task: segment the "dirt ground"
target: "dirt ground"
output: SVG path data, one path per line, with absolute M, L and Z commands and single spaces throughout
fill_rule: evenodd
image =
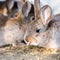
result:
M 29 46 L 20 46 L 22 47 L 18 46 L 20 47 L 14 47 L 10 46 L 8 47 L 0 48 L 0 60 L 60 60 L 60 50 L 57 50 L 57 51 L 53 49 L 41 48 L 43 47 L 39 48 L 41 47 Z

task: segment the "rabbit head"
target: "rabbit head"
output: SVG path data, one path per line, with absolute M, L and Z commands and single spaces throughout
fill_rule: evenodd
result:
M 23 0 L 16 0 L 18 1 L 10 0 L 6 0 L 6 4 L 8 11 L 8 15 L 12 17 L 18 16 L 16 14 L 17 11 L 19 16 L 19 12 L 21 16 L 22 14 L 24 17 L 28 17 L 29 13 L 31 9 L 31 3 L 29 1 Z M 16 4 L 17 6 L 18 7 L 15 6 Z M 15 2 L 16 2 L 16 3 L 15 4 Z M 17 8 L 14 8 L 15 7 Z

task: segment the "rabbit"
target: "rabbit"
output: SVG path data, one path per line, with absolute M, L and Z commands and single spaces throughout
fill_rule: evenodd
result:
M 26 35 L 25 38 L 25 40 L 24 40 L 27 45 L 32 45 L 41 47 L 50 48 L 56 49 L 60 49 L 60 14 L 59 14 L 52 16 L 52 10 L 50 6 L 46 5 L 41 8 L 40 7 L 40 0 L 34 0 L 34 4 L 35 16 L 35 22 L 34 21 L 31 25 L 33 24 L 36 26 L 32 28 L 38 27 L 36 28 L 38 28 L 35 33 L 29 34 L 31 35 Z M 39 23 L 39 24 L 38 25 L 38 23 Z M 34 23 L 35 23 L 35 24 L 34 24 Z
M 21 7 L 22 10 L 23 10 L 23 7 L 25 9 L 25 11 L 22 12 L 22 11 L 19 12 L 19 11 L 16 11 L 13 14 L 15 17 L 12 18 L 12 17 L 9 17 L 9 16 L 4 16 L 4 15 L 2 15 L 0 16 L 0 47 L 4 46 L 4 45 L 8 45 L 9 44 L 9 45 L 16 46 L 19 45 L 21 42 L 24 39 L 25 33 L 27 29 L 27 26 L 32 22 L 32 20 L 28 20 L 28 18 L 31 19 L 33 18 L 29 16 L 27 18 L 25 18 L 25 15 L 22 13 L 25 12 L 26 13 L 29 10 L 30 11 L 30 8 L 28 8 L 28 6 L 25 6 L 25 5 L 29 5 L 25 3 L 24 6 Z M 29 14 L 29 12 L 27 14 Z M 27 7 L 25 8 L 25 7 Z M 22 0 L 21 0 L 22 1 Z M 25 7 L 24 7 L 25 6 Z M 27 9 L 26 9 L 27 8 Z M 27 11 L 26 10 L 27 10 Z

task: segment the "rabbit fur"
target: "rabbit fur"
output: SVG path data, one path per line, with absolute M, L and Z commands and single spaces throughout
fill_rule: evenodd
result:
M 26 41 L 24 42 L 28 45 L 32 45 L 41 47 L 52 48 L 56 49 L 54 48 L 59 49 L 60 47 L 60 14 L 58 14 L 54 16 L 52 16 L 52 10 L 50 6 L 46 5 L 41 8 L 39 8 L 40 6 L 40 0 L 34 0 L 34 4 L 35 8 L 34 7 L 35 13 L 35 22 L 34 22 L 30 25 L 34 24 L 36 26 L 34 27 L 33 28 L 37 27 L 35 28 L 39 28 L 36 30 L 36 32 L 26 36 L 24 41 Z M 38 4 L 37 5 L 37 3 L 38 3 Z
M 15 46 L 19 45 L 23 39 L 24 40 L 25 33 L 27 29 L 27 26 L 29 26 L 29 25 L 32 22 L 32 20 L 30 20 L 31 19 L 32 19 L 31 16 L 28 17 L 25 17 L 25 15 L 24 14 L 26 14 L 26 12 L 27 12 L 27 16 L 29 14 L 30 8 L 28 8 L 29 7 L 29 4 L 26 4 L 26 2 L 24 3 L 24 5 L 22 4 L 22 7 L 20 7 L 21 8 L 21 11 L 16 11 L 12 14 L 14 16 L 15 15 L 15 17 L 12 18 L 12 17 L 9 17 L 9 16 L 4 16 L 4 15 L 2 15 L 0 16 L 0 48 L 1 46 L 8 45 L 9 43 L 10 45 Z M 26 11 L 24 11 L 23 9 L 25 9 Z M 23 10 L 23 12 L 22 11 Z M 23 13 L 23 12 L 25 12 Z M 22 0 L 21 0 L 22 1 Z M 26 5 L 26 6 L 25 5 Z M 24 6 L 25 6 L 25 7 Z M 25 7 L 26 7 L 26 8 Z M 27 11 L 28 11 L 28 12 Z M 28 20 L 29 19 L 29 20 Z

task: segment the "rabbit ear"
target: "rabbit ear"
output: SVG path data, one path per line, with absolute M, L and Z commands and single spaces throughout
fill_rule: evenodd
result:
M 40 19 L 40 0 L 34 0 L 34 9 L 35 15 L 35 19 L 36 21 L 39 17 Z
M 25 2 L 24 0 L 21 0 L 17 1 L 17 3 L 18 11 L 21 12 L 22 10 L 22 8 Z
M 41 12 L 41 16 L 40 14 L 42 21 L 42 22 L 45 26 L 46 25 L 50 22 L 50 19 L 52 15 L 52 10 L 50 6 L 46 5 L 42 7 Z
M 12 7 L 13 9 L 14 4 L 14 0 L 6 0 L 6 5 L 8 10 L 11 11 Z
M 31 3 L 27 1 L 26 1 L 24 5 L 23 6 L 22 11 L 24 16 L 27 17 L 31 9 Z

